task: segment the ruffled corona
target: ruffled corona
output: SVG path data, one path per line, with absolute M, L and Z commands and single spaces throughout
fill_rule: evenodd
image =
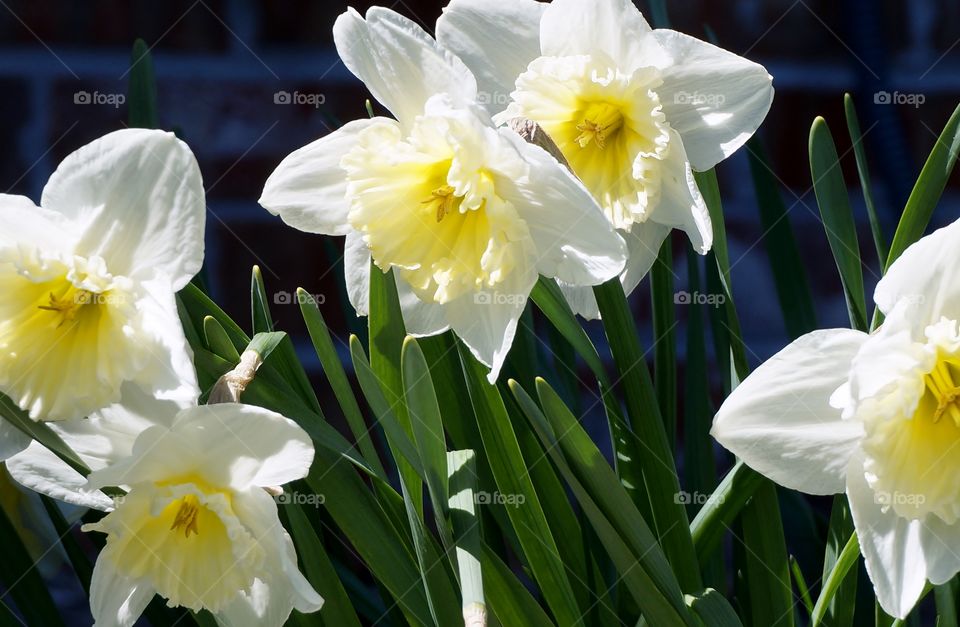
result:
M 533 255 L 529 231 L 513 205 L 498 194 L 498 175 L 484 163 L 486 130 L 465 114 L 445 116 L 423 116 L 418 118 L 409 138 L 404 139 L 397 124 L 385 121 L 363 130 L 354 149 L 345 155 L 341 163 L 347 174 L 351 226 L 362 234 L 376 264 L 385 271 L 395 266 L 423 301 L 444 304 L 466 293 L 495 288 L 508 277 L 523 257 Z
M 662 82 L 655 67 L 641 68 L 629 73 L 623 73 L 602 58 L 586 55 L 569 57 L 542 57 L 535 60 L 517 80 L 512 104 L 500 118 L 524 117 L 534 120 L 546 130 L 577 174 L 597 199 L 609 219 L 616 228 L 629 230 L 635 222 L 644 222 L 661 194 L 663 162 L 669 149 L 670 133 L 656 90 Z
M 34 418 L 56 417 L 60 418 L 79 417 L 119 399 L 121 382 L 140 370 L 150 349 L 157 344 L 145 331 L 135 304 L 136 298 L 131 280 L 110 275 L 102 257 L 47 258 L 41 251 L 21 251 L 14 259 L 8 250 L 7 261 L 0 261 L 0 290 L 5 296 L 0 302 L 0 386 Z

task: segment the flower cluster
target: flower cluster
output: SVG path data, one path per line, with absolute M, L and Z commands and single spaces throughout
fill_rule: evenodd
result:
M 535 283 L 542 277 L 558 282 L 574 311 L 589 319 L 599 317 L 591 287 L 618 279 L 628 294 L 649 270 L 671 229 L 683 229 L 700 254 L 712 248 L 711 219 L 693 172 L 709 169 L 738 149 L 757 130 L 773 100 L 772 79 L 763 67 L 696 39 L 668 30 L 653 30 L 630 0 L 556 0 L 548 5 L 530 0 L 452 0 L 436 26 L 436 38 L 391 10 L 346 11 L 332 30 L 341 60 L 393 116 L 356 120 L 288 155 L 266 182 L 260 204 L 299 231 L 344 237 L 347 294 L 358 315 L 368 314 L 370 272 L 392 272 L 407 332 L 418 337 L 452 330 L 496 381 Z M 283 625 L 292 611 L 315 612 L 324 602 L 298 569 L 293 543 L 281 525 L 271 490 L 307 475 L 314 456 L 313 441 L 295 422 L 266 409 L 234 403 L 202 405 L 190 347 L 179 319 L 175 297 L 202 266 L 205 204 L 201 173 L 189 148 L 169 132 L 129 129 L 104 136 L 65 158 L 43 191 L 40 207 L 18 196 L 0 196 L 0 387 L 31 419 L 45 421 L 92 471 L 87 478 L 9 423 L 0 424 L 0 451 L 13 478 L 39 492 L 108 514 L 84 530 L 107 535 L 90 586 L 91 608 L 98 625 L 133 625 L 156 593 L 173 606 L 211 611 L 224 626 Z M 717 436 L 737 451 L 737 427 L 759 416 L 759 401 L 783 390 L 833 394 L 845 418 L 826 439 L 842 451 L 813 470 L 795 454 L 814 455 L 814 437 L 800 450 L 787 441 L 741 454 L 778 478 L 813 491 L 832 491 L 846 472 L 848 490 L 924 490 L 922 504 L 854 508 L 856 520 L 917 520 L 929 511 L 949 526 L 958 519 L 946 473 L 929 482 L 916 469 L 903 473 L 905 445 L 932 460 L 941 450 L 940 431 L 960 428 L 956 323 L 938 320 L 945 309 L 930 307 L 927 326 L 910 336 L 916 314 L 894 307 L 884 333 L 872 339 L 844 333 L 817 336 L 788 351 L 832 350 L 837 359 L 804 361 L 810 371 L 792 384 L 762 369 L 754 377 L 778 382 L 754 393 L 749 379 L 718 416 Z M 858 367 L 877 368 L 892 345 L 916 361 L 898 360 L 881 391 Z M 554 151 L 529 142 L 513 129 L 519 119 L 548 135 Z M 854 363 L 849 385 L 839 388 L 840 380 L 827 364 Z M 942 581 L 955 565 L 937 562 L 928 577 Z M 927 408 L 924 425 L 904 412 L 907 406 Z M 922 529 L 895 522 L 898 531 L 923 540 Z

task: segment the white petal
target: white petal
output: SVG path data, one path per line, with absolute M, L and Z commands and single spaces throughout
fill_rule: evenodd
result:
M 537 279 L 537 273 L 531 268 L 516 267 L 506 281 L 497 286 L 496 290 L 467 294 L 444 305 L 446 316 L 451 328 L 480 362 L 491 368 L 488 378 L 489 383 L 495 383 L 514 339 L 518 321 L 524 309 L 530 292 Z
M 850 392 L 854 400 L 863 401 L 893 390 L 914 390 L 911 394 L 899 395 L 903 411 L 910 415 L 915 411 L 919 397 L 923 390 L 923 377 L 932 368 L 929 352 L 924 350 L 925 340 L 923 333 L 926 323 L 916 324 L 924 318 L 916 312 L 920 304 L 907 300 L 902 300 L 889 313 L 883 324 L 871 335 L 853 361 L 853 366 L 850 382 Z M 885 403 L 890 401 L 892 397 L 886 397 Z
M 31 246 L 50 251 L 71 252 L 75 237 L 68 234 L 66 221 L 58 214 L 36 206 L 29 198 L 14 195 L 0 194 L 0 248 L 8 246 Z
M 545 11 L 541 23 L 541 47 L 543 56 L 564 56 L 605 54 L 614 65 L 627 74 L 642 66 L 660 66 L 667 61 L 666 55 L 655 37 L 649 25 L 631 0 L 554 0 Z
M 347 218 L 350 204 L 346 196 L 347 184 L 345 171 L 340 167 L 340 159 L 355 146 L 360 132 L 374 124 L 396 122 L 383 118 L 374 118 L 351 121 L 335 131 L 297 150 L 286 157 L 267 180 L 259 203 L 272 214 L 280 216 L 286 224 L 304 232 L 331 235 L 345 235 L 351 230 Z
M 190 149 L 171 133 L 151 130 L 126 129 L 108 134 L 70 154 L 59 166 L 44 189 L 41 204 L 46 209 L 62 214 L 82 236 L 75 253 L 85 257 L 100 256 L 105 259 L 110 273 L 143 280 L 162 274 L 167 275 L 175 290 L 181 289 L 201 268 L 204 250 L 205 196 L 199 168 Z
M 87 480 L 82 475 L 60 460 L 55 454 L 36 442 L 32 442 L 25 450 L 7 460 L 6 465 L 12 477 L 20 484 L 32 490 L 70 504 L 102 511 L 108 511 L 113 508 L 113 501 L 100 491 L 87 488 Z
M 526 222 L 537 249 L 537 270 L 541 275 L 558 278 L 573 285 L 598 285 L 620 274 L 626 261 L 626 244 L 610 223 L 590 193 L 569 171 L 543 149 L 526 142 L 512 131 L 501 129 L 500 135 L 516 149 L 530 168 L 527 175 L 517 180 L 511 180 L 507 177 L 497 183 L 498 193 L 513 204 Z
M 662 225 L 680 229 L 687 233 L 693 247 L 701 254 L 706 254 L 712 246 L 713 236 L 712 225 L 708 209 L 696 183 L 685 150 L 685 146 L 676 131 L 672 130 L 667 158 L 663 164 L 661 196 L 649 218 Z
M 885 612 L 894 617 L 905 618 L 920 597 L 925 584 L 926 568 L 922 543 L 923 523 L 918 520 L 910 520 L 897 516 L 889 506 L 884 509 L 865 479 L 862 460 L 858 454 L 851 459 L 847 477 L 847 493 L 854 522 L 865 564 L 878 601 Z
M 635 223 L 630 231 L 618 231 L 625 241 L 628 249 L 628 259 L 624 270 L 620 277 L 625 294 L 629 296 L 656 262 L 662 243 L 671 232 L 671 228 L 658 224 L 652 220 L 642 223 Z M 559 282 L 562 291 L 573 312 L 587 320 L 593 320 L 601 318 L 592 287 L 576 287 L 563 282 Z
M 102 555 L 95 564 L 91 582 L 90 597 L 90 606 L 95 622 L 95 627 L 132 627 L 155 595 L 154 589 L 143 581 L 134 581 L 119 574 L 109 560 Z
M 251 486 L 269 487 L 282 485 L 306 475 L 312 462 L 314 453 L 312 442 L 306 432 L 292 421 L 274 412 L 255 406 L 230 403 L 189 407 L 178 414 L 171 429 L 156 427 L 143 431 L 135 443 L 131 456 L 117 463 L 90 474 L 88 478 L 89 485 L 96 488 L 112 485 L 131 485 L 144 481 L 156 482 L 166 478 L 174 478 L 181 468 L 191 468 L 210 485 L 231 487 L 243 491 Z
M 418 297 L 408 283 L 395 270 L 394 274 L 397 287 L 399 302 L 403 317 L 405 327 L 407 332 L 415 337 L 426 337 L 440 334 L 449 328 L 443 306 L 435 303 L 425 302 Z
M 417 116 L 421 115 L 428 99 L 438 93 L 446 93 L 462 102 L 475 101 L 477 91 L 475 78 L 459 58 L 441 46 L 416 23 L 388 9 L 374 6 L 367 11 L 366 21 L 352 8 L 338 17 L 333 30 L 337 50 L 348 69 L 365 83 L 371 94 L 395 116 L 407 130 Z
M 315 612 L 323 606 L 323 599 L 314 589 L 298 569 L 296 552 L 292 541 L 278 520 L 276 502 L 260 490 L 236 500 L 236 513 L 245 526 L 264 548 L 267 562 L 249 594 L 243 592 L 217 614 L 217 620 L 226 627 L 246 627 L 250 625 L 261 625 L 265 627 L 280 627 L 285 624 L 292 610 L 296 609 L 303 613 Z
M 369 289 L 371 260 L 371 254 L 361 234 L 356 231 L 351 231 L 346 236 L 344 254 L 345 280 L 348 297 L 358 316 L 368 316 Z
M 1 462 L 26 449 L 33 440 L 21 431 L 11 423 L 4 419 L 0 419 L 0 462 Z
M 957 550 L 960 545 L 960 523 L 949 525 L 945 524 L 939 517 L 931 515 L 924 519 L 921 534 L 921 539 L 926 565 L 926 578 L 936 586 L 948 582 L 960 569 L 960 555 Z
M 174 401 L 182 407 L 187 407 L 195 404 L 200 394 L 193 358 L 193 353 L 187 341 L 178 312 L 172 286 L 162 277 L 143 283 L 145 297 L 138 303 L 144 326 L 154 334 L 156 345 L 148 355 L 142 371 L 136 377 L 135 382 L 160 400 Z
M 943 316 L 952 319 L 960 319 L 960 219 L 922 238 L 910 246 L 891 266 L 876 287 L 874 299 L 878 306 L 885 314 L 889 314 L 900 300 L 907 300 L 915 306 L 916 326 L 920 331 L 927 325 L 936 322 Z
M 711 433 L 722 445 L 744 460 L 746 464 L 781 485 L 811 494 L 833 494 L 844 490 L 844 474 L 850 457 L 863 434 L 860 422 L 841 419 L 841 410 L 831 407 L 829 398 L 848 378 L 853 357 L 868 335 L 853 330 L 822 330 L 802 336 L 756 369 L 728 397 L 716 415 Z
M 732 154 L 750 138 L 762 123 L 772 103 L 774 93 L 771 77 L 764 67 L 713 45 L 681 33 L 669 30 L 657 30 L 653 33 L 672 59 L 672 63 L 662 70 L 663 85 L 657 90 L 668 122 L 682 137 L 694 169 L 698 171 L 707 170 Z
M 540 55 L 540 21 L 547 4 L 531 0 L 452 0 L 443 10 L 436 26 L 437 40 L 460 57 L 475 74 L 479 90 L 479 100 L 492 115 L 506 108 L 517 77 L 526 70 L 528 64 Z

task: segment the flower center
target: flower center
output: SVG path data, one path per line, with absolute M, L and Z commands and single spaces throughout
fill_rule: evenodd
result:
M 171 531 L 178 531 L 183 530 L 184 538 L 189 538 L 191 534 L 199 535 L 198 523 L 197 522 L 200 505 L 196 495 L 189 494 L 180 499 L 180 505 L 173 523 L 170 528 Z
M 582 148 L 587 148 L 593 141 L 600 150 L 605 149 L 607 138 L 615 134 L 623 126 L 623 117 L 618 108 L 604 102 L 597 102 L 589 105 L 584 114 L 584 120 L 575 127 L 582 132 L 573 140 Z
M 925 376 L 924 381 L 927 389 L 935 398 L 937 405 L 932 418 L 935 424 L 946 414 L 960 427 L 960 407 L 956 404 L 960 397 L 960 387 L 955 384 L 953 371 L 946 361 L 940 360 L 932 371 Z
M 663 162 L 667 158 L 671 131 L 666 121 L 657 91 L 663 80 L 655 68 L 643 68 L 627 73 L 613 66 L 612 61 L 598 56 L 583 55 L 566 57 L 541 57 L 533 61 L 517 80 L 512 103 L 496 119 L 501 122 L 516 117 L 525 117 L 538 123 L 555 142 L 575 173 L 594 196 L 613 225 L 621 229 L 630 229 L 634 223 L 644 222 L 661 195 Z
M 53 290 L 49 294 L 49 302 L 45 305 L 38 305 L 36 308 L 47 311 L 56 312 L 60 317 L 58 328 L 67 322 L 73 322 L 83 307 L 93 303 L 97 297 L 93 292 L 83 289 L 78 289 L 69 284 L 66 292 L 59 296 Z

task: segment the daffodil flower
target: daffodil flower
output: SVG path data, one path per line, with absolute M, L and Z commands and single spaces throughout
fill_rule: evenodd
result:
M 549 4 L 526 0 L 452 0 L 437 23 L 437 40 L 462 58 L 479 79 L 479 98 L 501 122 L 518 116 L 534 120 L 551 136 L 575 172 L 598 201 L 610 221 L 626 239 L 630 257 L 621 279 L 628 294 L 650 269 L 666 236 L 675 228 L 686 231 L 695 249 L 704 254 L 713 246 L 710 216 L 692 173 L 707 170 L 733 153 L 758 129 L 773 99 L 772 79 L 763 67 L 712 45 L 672 30 L 652 30 L 631 0 L 555 0 Z M 567 289 L 571 305 L 588 319 L 598 315 L 590 289 Z
M 716 439 L 754 469 L 786 487 L 812 494 L 846 493 L 866 565 L 879 602 L 887 613 L 903 619 L 917 602 L 927 580 L 936 585 L 950 580 L 960 569 L 960 389 L 960 221 L 916 242 L 893 264 L 876 288 L 874 299 L 886 318 L 874 334 L 838 329 L 815 331 L 796 340 L 749 375 L 720 408 L 711 431 Z
M 153 426 L 140 433 L 129 456 L 90 474 L 87 489 L 93 491 L 109 486 L 128 486 L 130 492 L 116 500 L 113 510 L 97 523 L 85 525 L 83 530 L 106 533 L 106 545 L 95 563 L 89 599 L 97 627 L 131 627 L 156 593 L 165 598 L 169 605 L 209 611 L 226 627 L 283 626 L 293 609 L 303 612 L 317 611 L 324 602 L 298 569 L 294 545 L 279 520 L 276 500 L 265 490 L 306 476 L 315 453 L 308 435 L 292 421 L 263 408 L 229 403 L 188 408 L 177 413 L 169 427 Z
M 385 272 L 393 268 L 407 331 L 416 336 L 433 335 L 452 328 L 480 361 L 491 367 L 490 380 L 495 380 L 515 334 L 516 325 L 539 273 L 577 285 L 594 285 L 619 275 L 625 262 L 625 246 L 582 184 L 544 150 L 523 141 L 515 132 L 495 128 L 487 112 L 477 104 L 476 80 L 464 64 L 411 21 L 387 9 L 373 7 L 364 18 L 352 10 L 341 15 L 334 26 L 334 38 L 343 63 L 364 82 L 374 97 L 396 116 L 396 120 L 380 117 L 355 121 L 288 156 L 267 181 L 260 204 L 292 226 L 307 232 L 346 236 L 345 262 L 348 293 L 359 315 L 366 315 L 370 260 Z
M 189 148 L 171 133 L 133 129 L 109 133 L 69 155 L 58 167 L 45 186 L 39 208 L 27 198 L 0 194 L 0 390 L 37 420 L 62 420 L 80 418 L 120 401 L 124 387 L 139 386 L 155 397 L 171 399 L 189 397 L 196 386 L 191 357 L 177 313 L 174 296 L 202 266 L 205 213 L 204 191 L 199 169 Z

